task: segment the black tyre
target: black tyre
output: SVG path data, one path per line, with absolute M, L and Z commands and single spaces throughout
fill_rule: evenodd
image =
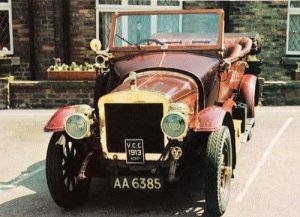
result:
M 84 144 L 77 143 L 65 134 L 63 133 L 54 133 L 52 136 L 48 147 L 46 159 L 46 175 L 48 187 L 51 195 L 56 204 L 62 207 L 67 208 L 73 208 L 79 205 L 84 201 L 88 194 L 88 191 L 90 186 L 91 178 L 88 178 L 82 181 L 78 180 L 78 174 L 82 163 L 86 155 L 86 148 Z
M 230 190 L 232 171 L 232 149 L 231 138 L 229 130 L 227 126 L 223 126 L 220 130 L 211 133 L 208 139 L 207 149 L 206 156 L 206 167 L 205 190 L 205 194 L 207 207 L 208 211 L 216 216 L 221 216 L 225 211 L 229 200 Z

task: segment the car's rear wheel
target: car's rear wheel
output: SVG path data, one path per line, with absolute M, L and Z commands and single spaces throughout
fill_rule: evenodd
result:
M 209 212 L 213 214 L 218 216 L 222 215 L 225 211 L 229 200 L 231 179 L 232 173 L 232 146 L 230 134 L 228 127 L 222 126 L 220 130 L 211 133 L 208 139 L 207 149 L 206 156 L 206 170 L 205 189 L 205 193 L 207 208 Z
M 86 145 L 77 142 L 73 140 L 68 136 L 64 133 L 54 133 L 52 136 L 48 147 L 46 159 L 46 175 L 48 187 L 51 195 L 53 199 L 59 206 L 67 208 L 71 208 L 75 207 L 79 205 L 84 201 L 88 194 L 88 191 L 90 186 L 91 178 L 88 178 L 82 181 L 78 179 L 78 174 L 82 163 L 86 155 Z

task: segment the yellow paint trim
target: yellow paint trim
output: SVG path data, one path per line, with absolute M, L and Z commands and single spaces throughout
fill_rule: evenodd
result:
M 235 119 L 233 120 L 234 124 L 235 133 L 236 149 L 236 154 L 238 154 L 240 150 L 241 146 L 241 125 L 242 121 L 237 119 Z
M 126 153 L 120 153 L 108 152 L 107 143 L 106 133 L 105 118 L 105 114 L 104 105 L 107 103 L 117 103 L 115 104 L 128 103 L 144 104 L 151 103 L 159 103 L 163 104 L 163 116 L 165 116 L 169 110 L 169 106 L 171 102 L 168 97 L 156 92 L 135 89 L 133 90 L 129 90 L 111 93 L 104 96 L 99 99 L 98 104 L 100 119 L 100 130 L 101 138 L 100 140 L 102 148 L 104 158 L 112 160 L 116 159 L 119 160 L 126 160 Z M 160 159 L 161 154 L 153 154 L 145 153 L 145 160 L 152 161 L 156 161 Z M 164 142 L 165 147 L 169 141 L 165 135 Z M 166 156 L 165 160 L 168 158 Z

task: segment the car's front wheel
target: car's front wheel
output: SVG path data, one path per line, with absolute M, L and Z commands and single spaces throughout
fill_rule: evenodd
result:
M 81 204 L 87 196 L 91 180 L 91 178 L 88 178 L 82 181 L 78 179 L 78 174 L 82 163 L 86 155 L 86 149 L 85 145 L 77 142 L 73 140 L 64 133 L 54 133 L 52 136 L 48 147 L 46 159 L 46 175 L 48 187 L 51 195 L 53 199 L 59 206 L 67 208 L 72 208 L 77 206 Z
M 219 130 L 211 133 L 208 139 L 207 149 L 206 156 L 206 172 L 205 189 L 205 193 L 207 208 L 209 212 L 215 215 L 220 216 L 225 212 L 229 199 L 231 179 L 232 173 L 232 146 L 230 133 L 228 127 L 222 126 Z

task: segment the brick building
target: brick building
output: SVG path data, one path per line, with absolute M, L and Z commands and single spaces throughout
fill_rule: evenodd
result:
M 150 0 L 129 0 L 125 1 L 115 0 L 80 0 L 76 1 L 64 0 L 47 0 L 43 1 L 23 0 L 0 0 L 0 43 L 10 48 L 12 56 L 20 58 L 20 65 L 13 66 L 12 73 L 19 79 L 31 79 L 38 80 L 46 78 L 46 68 L 51 64 L 52 58 L 59 57 L 66 62 L 75 61 L 82 62 L 90 60 L 89 42 L 92 38 L 99 37 L 105 42 L 105 36 L 109 30 L 109 24 L 105 25 L 104 20 L 109 20 L 110 12 L 116 10 L 154 9 Z M 224 8 L 226 15 L 226 30 L 230 32 L 241 32 L 256 31 L 261 34 L 264 45 L 263 51 L 260 56 L 265 62 L 262 76 L 267 80 L 290 80 L 290 63 L 294 68 L 296 60 L 300 59 L 300 38 L 294 33 L 300 30 L 300 3 L 296 1 L 263 1 L 249 2 L 245 1 L 227 2 L 217 2 L 187 1 L 182 3 L 175 1 L 159 0 L 156 5 L 157 9 L 172 8 Z M 9 40 L 3 38 L 10 34 Z M 13 32 L 8 33 L 11 27 Z M 4 22 L 9 23 L 7 27 Z
M 94 55 L 89 46 L 89 41 L 93 38 L 99 38 L 103 44 L 107 44 L 111 15 L 113 11 L 126 10 L 169 9 L 223 8 L 225 12 L 226 32 L 259 32 L 263 41 L 263 49 L 259 58 L 264 60 L 261 76 L 267 80 L 275 80 L 288 81 L 291 77 L 291 69 L 296 66 L 296 62 L 300 60 L 300 2 L 295 1 L 195 1 L 159 0 L 155 1 L 145 0 L 80 0 L 76 1 L 66 0 L 46 0 L 42 1 L 26 0 L 0 0 L 0 47 L 7 47 L 12 58 L 11 74 L 18 80 L 47 80 L 46 68 L 53 63 L 53 57 L 60 57 L 66 64 L 75 61 L 81 63 L 87 61 L 92 62 Z M 0 66 L 0 77 L 3 72 Z

